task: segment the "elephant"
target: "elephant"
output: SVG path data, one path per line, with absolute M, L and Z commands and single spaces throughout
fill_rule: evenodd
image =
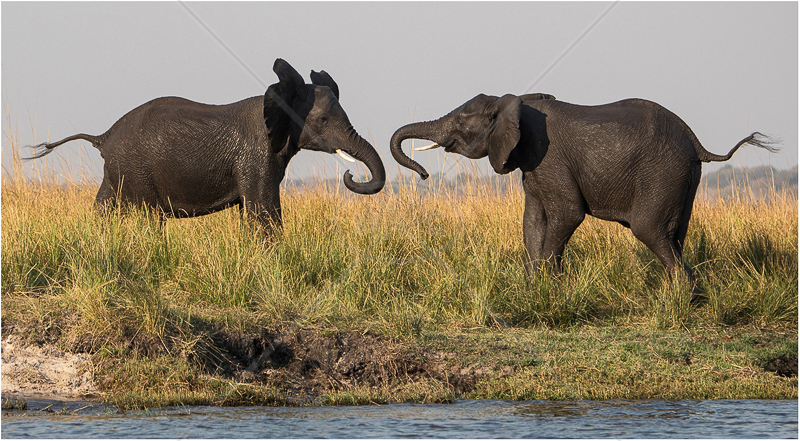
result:
M 412 138 L 429 140 L 435 143 L 417 150 L 440 147 L 471 159 L 487 157 L 496 174 L 506 174 L 520 168 L 525 201 L 523 220 L 523 242 L 527 252 L 526 271 L 530 278 L 547 264 L 556 275 L 562 273 L 562 255 L 566 244 L 586 215 L 623 224 L 658 257 L 671 277 L 683 270 L 691 283 L 694 301 L 701 295 L 694 272 L 683 260 L 683 249 L 694 200 L 701 176 L 701 162 L 727 161 L 740 146 L 748 144 L 774 152 L 779 150 L 770 139 L 757 131 L 741 140 L 724 156 L 713 154 L 705 150 L 686 123 L 661 105 L 642 99 L 628 99 L 604 105 L 588 106 L 567 103 L 545 94 L 491 96 L 480 94 L 439 119 L 405 125 L 394 133 L 390 142 L 391 153 L 399 164 L 416 172 L 425 180 L 428 176 L 426 170 L 402 151 L 401 141 Z
M 339 154 L 353 163 L 351 156 L 365 164 L 372 176 L 368 182 L 355 182 L 349 170 L 344 173 L 344 184 L 351 191 L 361 194 L 375 194 L 383 188 L 386 175 L 381 158 L 371 144 L 357 134 L 339 102 L 339 88 L 328 73 L 311 71 L 312 84 L 306 84 L 298 72 L 287 62 L 278 57 L 272 66 L 280 81 L 269 86 L 265 94 L 226 105 L 207 105 L 176 97 L 159 97 L 130 111 L 99 136 L 77 134 L 55 142 L 36 145 L 31 159 L 43 157 L 60 145 L 76 139 L 86 140 L 99 150 L 105 162 L 103 178 L 94 203 L 99 209 L 121 203 L 147 206 L 157 209 L 162 224 L 166 216 L 179 218 L 198 216 L 237 206 L 269 231 L 282 223 L 279 187 L 290 159 L 302 149 Z

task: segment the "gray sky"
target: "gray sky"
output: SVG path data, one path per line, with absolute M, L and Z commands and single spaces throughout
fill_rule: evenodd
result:
M 544 92 L 576 104 L 601 104 L 631 97 L 646 98 L 662 104 L 686 121 L 709 152 L 726 153 L 736 142 L 756 130 L 783 140 L 783 152 L 774 155 L 753 147 L 740 150 L 728 164 L 788 168 L 798 163 L 798 4 L 794 2 L 620 2 L 582 2 L 442 3 L 378 2 L 179 3 L 175 2 L 3 2 L 1 6 L 2 32 L 2 165 L 8 171 L 11 161 L 9 135 L 21 146 L 58 139 L 80 132 L 100 135 L 125 113 L 155 97 L 174 95 L 205 103 L 222 104 L 265 93 L 265 86 L 278 81 L 271 68 L 276 57 L 284 58 L 309 82 L 309 70 L 326 70 L 339 84 L 342 104 L 356 130 L 377 148 L 390 176 L 412 173 L 396 165 L 389 152 L 389 138 L 397 128 L 410 122 L 437 118 L 478 94 Z M 102 174 L 102 158 L 89 143 L 80 141 L 61 146 L 46 161 L 58 170 L 67 169 L 79 177 L 82 162 L 98 177 Z M 350 164 L 319 152 L 301 152 L 291 161 L 287 177 L 339 177 Z M 489 173 L 488 159 L 472 161 L 434 150 L 414 155 L 431 172 L 453 174 L 476 166 Z M 706 174 L 722 165 L 705 164 Z

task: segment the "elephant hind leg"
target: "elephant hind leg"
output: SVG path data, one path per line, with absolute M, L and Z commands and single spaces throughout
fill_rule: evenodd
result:
M 669 275 L 673 276 L 678 268 L 682 268 L 682 252 L 677 246 L 674 232 L 659 231 L 655 229 L 647 229 L 645 232 L 638 228 L 632 228 L 635 237 L 645 244 L 656 256 L 662 263 L 665 267 Z
M 701 297 L 701 293 L 697 287 L 695 276 L 693 270 L 684 262 L 682 246 L 683 241 L 678 239 L 681 233 L 685 236 L 685 225 L 672 222 L 673 228 L 658 227 L 654 226 L 649 228 L 638 225 L 631 228 L 634 234 L 634 236 L 650 248 L 665 267 L 669 277 L 673 278 L 681 274 L 685 274 L 692 287 L 692 302 L 698 301 Z
M 684 245 L 689 223 L 693 209 L 693 205 L 698 187 L 700 182 L 701 170 L 699 165 L 692 169 L 690 174 L 688 177 L 689 183 L 684 200 L 681 213 L 679 217 L 675 238 L 677 249 L 682 250 Z
M 683 252 L 694 201 L 700 179 L 701 169 L 699 164 L 695 165 L 686 164 L 686 168 L 663 169 L 661 175 L 653 176 L 640 186 L 642 195 L 631 214 L 630 227 L 635 237 L 650 248 L 666 268 L 668 275 L 672 278 L 679 275 L 688 277 L 695 298 L 698 292 L 694 271 L 685 263 Z M 652 184 L 657 182 L 670 182 L 675 184 L 662 188 L 655 188 Z
M 97 211 L 103 213 L 116 208 L 118 202 L 117 194 L 106 177 L 104 177 L 95 199 L 94 206 Z
M 279 196 L 277 191 L 272 193 L 268 193 L 257 198 L 249 198 L 245 196 L 242 197 L 243 202 L 240 203 L 240 207 L 244 207 L 244 213 L 247 217 L 248 222 L 256 228 L 260 228 L 265 235 L 269 236 L 274 231 L 282 227 L 282 213 Z
M 693 209 L 693 205 L 697 190 L 700 181 L 701 171 L 699 167 L 693 170 L 689 188 L 684 201 L 683 209 L 678 222 L 678 227 L 674 239 L 674 246 L 683 256 L 683 250 L 690 220 Z M 689 279 L 692 289 L 692 303 L 700 300 L 704 295 L 697 282 L 696 276 L 693 269 L 682 259 L 683 268 Z

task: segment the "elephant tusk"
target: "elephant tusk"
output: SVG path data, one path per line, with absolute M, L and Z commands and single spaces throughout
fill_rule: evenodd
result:
M 414 148 L 415 151 L 423 151 L 440 147 L 442 147 L 436 143 L 434 143 L 426 146 Z
M 336 149 L 336 153 L 340 156 L 345 160 L 349 162 L 354 163 L 356 162 L 356 160 L 348 155 L 343 151 L 340 149 Z

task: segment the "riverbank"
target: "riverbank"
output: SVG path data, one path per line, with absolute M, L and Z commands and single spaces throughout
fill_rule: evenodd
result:
M 151 214 L 137 210 L 100 216 L 91 209 L 96 186 L 41 181 L 36 183 L 2 177 L 2 335 L 40 348 L 50 344 L 63 353 L 85 354 L 91 362 L 91 377 L 101 399 L 122 409 L 159 407 L 173 404 L 260 405 L 343 404 L 402 402 L 445 402 L 458 398 L 545 399 L 562 400 L 629 398 L 797 398 L 797 376 L 776 374 L 797 361 L 797 196 L 788 192 L 750 199 L 744 189 L 735 199 L 713 203 L 697 200 L 684 252 L 707 296 L 701 304 L 690 304 L 686 280 L 670 281 L 651 252 L 620 225 L 588 218 L 567 244 L 563 275 L 544 274 L 526 281 L 521 226 L 523 203 L 521 192 L 507 187 L 502 194 L 476 180 L 458 191 L 419 195 L 412 186 L 361 198 L 327 187 L 283 191 L 284 226 L 268 239 L 244 222 L 234 208 L 201 218 L 169 220 L 161 230 Z
M 583 326 L 569 330 L 476 329 L 426 334 L 401 340 L 328 329 L 289 329 L 258 334 L 216 335 L 217 349 L 215 360 L 204 361 L 166 354 L 151 356 L 74 355 L 65 353 L 52 346 L 26 346 L 14 336 L 3 339 L 3 399 L 48 396 L 101 400 L 121 409 L 151 408 L 178 405 L 347 405 L 397 402 L 444 403 L 458 398 L 528 400 L 588 400 L 660 398 L 665 399 L 797 399 L 797 333 L 792 328 L 703 330 L 654 330 L 645 328 Z

